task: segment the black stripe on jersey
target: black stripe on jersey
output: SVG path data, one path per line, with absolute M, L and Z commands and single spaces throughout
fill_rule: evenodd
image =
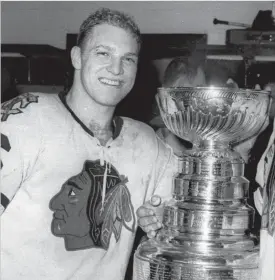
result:
M 9 140 L 7 136 L 1 133 L 1 148 L 8 152 L 9 152 L 11 148 Z M 2 160 L 1 159 L 1 169 L 3 166 Z
M 7 207 L 10 202 L 10 201 L 2 192 L 1 195 L 1 204 L 5 209 Z
M 2 148 L 8 152 L 9 152 L 11 148 L 8 137 L 5 135 L 1 133 L 1 148 Z

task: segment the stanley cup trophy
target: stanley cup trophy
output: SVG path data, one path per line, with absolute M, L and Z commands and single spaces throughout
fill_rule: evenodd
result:
M 217 87 L 183 88 L 159 88 L 156 97 L 163 121 L 169 130 L 179 137 L 193 143 L 193 148 L 181 156 L 179 172 L 173 177 L 173 187 L 172 200 L 164 206 L 163 227 L 154 238 L 141 243 L 135 253 L 134 260 L 134 280 L 258 280 L 258 260 L 259 250 L 255 238 L 251 236 L 249 230 L 253 227 L 254 209 L 247 204 L 249 182 L 244 176 L 244 162 L 240 155 L 232 149 L 233 145 L 257 135 L 262 128 L 268 115 L 270 104 L 270 92 L 243 89 L 215 88 Z

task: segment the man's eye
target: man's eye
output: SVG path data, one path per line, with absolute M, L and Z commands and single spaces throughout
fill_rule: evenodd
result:
M 73 197 L 77 195 L 76 194 L 73 190 L 74 189 L 71 189 L 68 194 L 69 197 Z
M 130 57 L 126 57 L 125 59 L 127 62 L 136 63 L 135 59 L 134 59 Z
M 110 55 L 106 52 L 97 52 L 97 55 L 100 56 L 108 57 Z

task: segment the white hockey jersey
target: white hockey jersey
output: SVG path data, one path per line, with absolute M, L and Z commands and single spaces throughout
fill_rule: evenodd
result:
M 172 180 L 176 165 L 172 150 L 167 147 L 156 136 L 152 128 L 146 125 L 128 118 L 115 117 L 113 123 L 114 129 L 113 138 L 103 147 L 88 128 L 83 125 L 66 104 L 64 95 L 28 93 L 2 104 L 1 151 L 1 209 L 3 213 L 1 219 L 1 280 L 67 280 L 71 279 L 80 280 L 123 280 L 131 251 L 137 225 L 136 209 L 154 194 L 158 194 L 164 198 L 171 196 Z

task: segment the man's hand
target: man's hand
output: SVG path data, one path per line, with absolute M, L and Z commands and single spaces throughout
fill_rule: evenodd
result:
M 151 238 L 155 237 L 156 233 L 156 231 L 162 227 L 161 221 L 163 212 L 163 205 L 161 205 L 161 198 L 158 196 L 154 195 L 149 202 L 147 202 L 142 206 L 138 208 L 137 212 L 138 220 L 138 224 L 142 229 L 145 233 L 146 232 L 148 237 Z

